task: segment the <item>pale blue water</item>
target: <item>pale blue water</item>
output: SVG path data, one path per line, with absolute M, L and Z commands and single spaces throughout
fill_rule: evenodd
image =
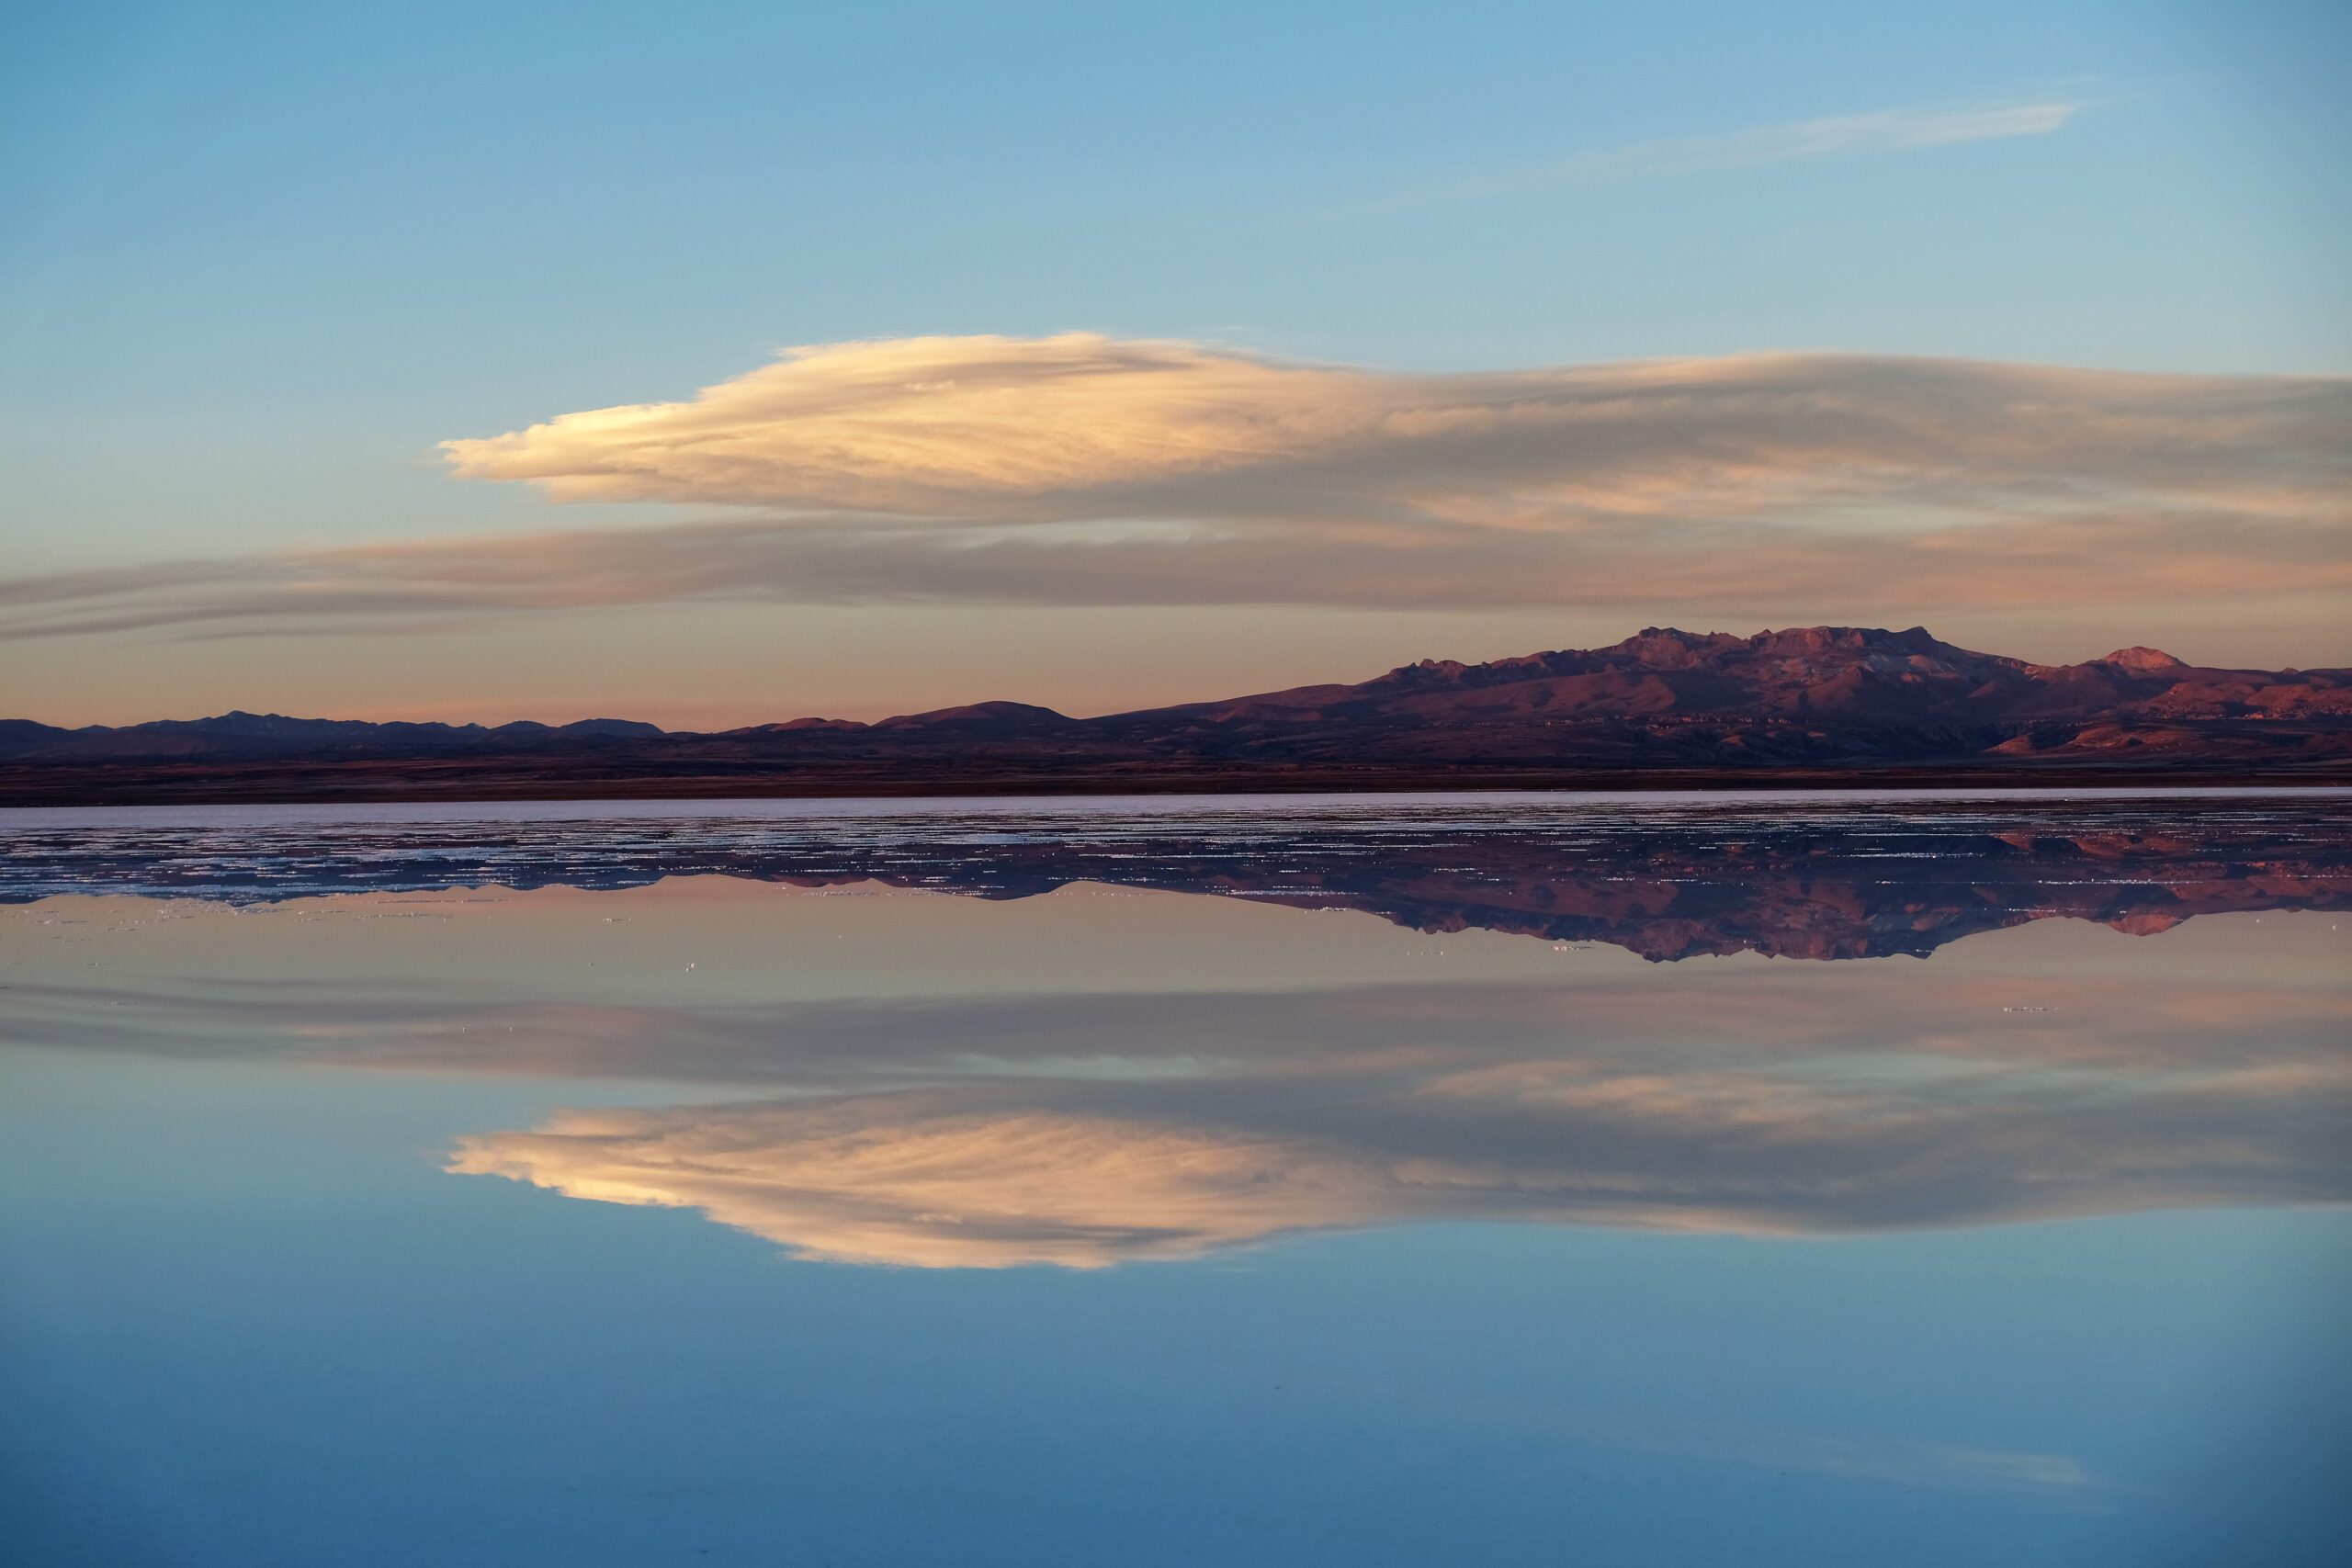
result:
M 0 1562 L 141 1564 L 831 1562 L 2330 1563 L 2352 1542 L 2352 835 L 2337 798 L 2082 803 L 1267 803 L 1251 809 L 825 816 L 564 812 L 455 822 L 245 821 L 15 820 L 0 830 Z

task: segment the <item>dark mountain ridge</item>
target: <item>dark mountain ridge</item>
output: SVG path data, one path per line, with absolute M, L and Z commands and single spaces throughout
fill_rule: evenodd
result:
M 1823 626 L 1739 636 L 1651 627 L 1608 649 L 1544 652 L 1481 664 L 1427 660 L 1356 684 L 1322 684 L 1082 719 L 1014 701 L 985 702 L 866 722 L 813 717 L 699 734 L 614 719 L 494 726 L 311 720 L 235 713 L 210 719 L 65 729 L 19 720 L 0 722 L 0 799 L 480 797 L 590 793 L 772 794 L 1013 793 L 1080 789 L 1378 788 L 1631 783 L 1751 783 L 1771 774 L 1835 784 L 1893 769 L 1936 780 L 2179 775 L 2230 779 L 2352 780 L 2352 669 L 2263 671 L 2194 667 L 2152 648 L 2130 647 L 2082 664 L 2047 666 L 1945 644 L 1927 631 Z

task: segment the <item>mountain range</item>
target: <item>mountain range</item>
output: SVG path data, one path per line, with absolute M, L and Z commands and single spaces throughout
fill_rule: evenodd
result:
M 493 726 L 298 719 L 238 712 L 207 719 L 66 729 L 25 720 L 0 721 L 0 802 L 54 804 L 156 801 L 778 795 L 944 794 L 1755 783 L 2071 782 L 2136 778 L 2311 782 L 2352 781 L 2352 669 L 2261 671 L 2199 667 L 2139 646 L 2081 664 L 2046 665 L 1957 648 L 1927 631 L 1823 626 L 1737 636 L 1650 628 L 1605 649 L 1550 651 L 1480 664 L 1425 660 L 1357 684 L 1327 684 L 1085 718 L 1017 702 L 994 701 L 868 721 L 812 717 L 703 733 L 616 719 Z

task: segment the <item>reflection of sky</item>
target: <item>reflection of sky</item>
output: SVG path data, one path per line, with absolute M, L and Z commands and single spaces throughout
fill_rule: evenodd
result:
M 2268 1561 L 2326 1561 L 2352 1371 L 2330 1325 L 2347 1288 L 2346 933 L 2323 914 L 2215 915 L 2143 937 L 2068 920 L 1967 937 L 1933 956 L 1811 964 L 1742 955 L 1672 964 L 1480 931 L 1431 936 L 1364 917 L 1084 887 L 1015 902 L 787 889 L 709 877 L 627 892 L 383 896 L 294 901 L 264 913 L 128 899 L 55 899 L 1 912 L 0 1373 L 25 1393 L 0 1434 L 17 1526 L 50 1560 L 354 1562 L 771 1560 L 779 1540 L 839 1561 L 1361 1561 L 2143 1562 L 2256 1540 Z M 1074 1268 L 843 1269 L 791 1265 L 800 1258 Z
M 14 995 L 28 1038 L 142 1054 L 266 1055 L 318 1065 L 690 1085 L 689 1104 L 560 1111 L 527 1128 L 465 1128 L 449 1168 L 514 1178 L 588 1200 L 692 1208 L 815 1258 L 929 1265 L 1101 1264 L 1195 1257 L 1292 1233 L 1412 1221 L 1491 1219 L 1751 1233 L 1853 1232 L 2207 1205 L 2341 1201 L 2352 1189 L 2339 1135 L 2352 1101 L 2338 921 L 2296 914 L 2210 918 L 2146 936 L 2056 921 L 1967 939 L 1936 959 L 1807 964 L 1735 956 L 1672 966 L 1479 932 L 1430 937 L 1373 920 L 1084 886 L 1002 906 L 857 887 L 808 892 L 707 878 L 631 892 L 358 896 L 243 912 L 119 900 L 49 901 L 16 918 L 32 947 L 107 955 L 34 975 Z

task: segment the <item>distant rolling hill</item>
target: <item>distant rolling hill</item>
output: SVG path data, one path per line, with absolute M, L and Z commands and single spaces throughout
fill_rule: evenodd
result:
M 236 711 L 207 719 L 153 721 L 130 726 L 65 728 L 20 720 L 0 720 L 0 761 L 44 762 L 255 760 L 268 758 L 399 757 L 513 751 L 587 739 L 642 739 L 665 733 L 651 723 L 597 718 L 556 727 L 524 720 L 495 727 L 431 723 L 305 719 Z
M 2191 666 L 2149 648 L 2130 648 L 2084 664 L 2044 666 L 1947 645 L 1923 630 L 1815 627 L 1741 637 L 1652 628 L 1606 649 L 1550 651 L 1479 665 L 1426 660 L 1358 684 L 1321 685 L 1088 718 L 1001 700 L 868 722 L 813 718 L 695 734 L 621 720 L 482 726 L 311 720 L 234 713 L 216 718 L 73 729 L 0 720 L 0 802 L 27 803 L 686 795 L 1695 784 L 1790 783 L 2352 782 L 2352 670 L 2234 671 Z

